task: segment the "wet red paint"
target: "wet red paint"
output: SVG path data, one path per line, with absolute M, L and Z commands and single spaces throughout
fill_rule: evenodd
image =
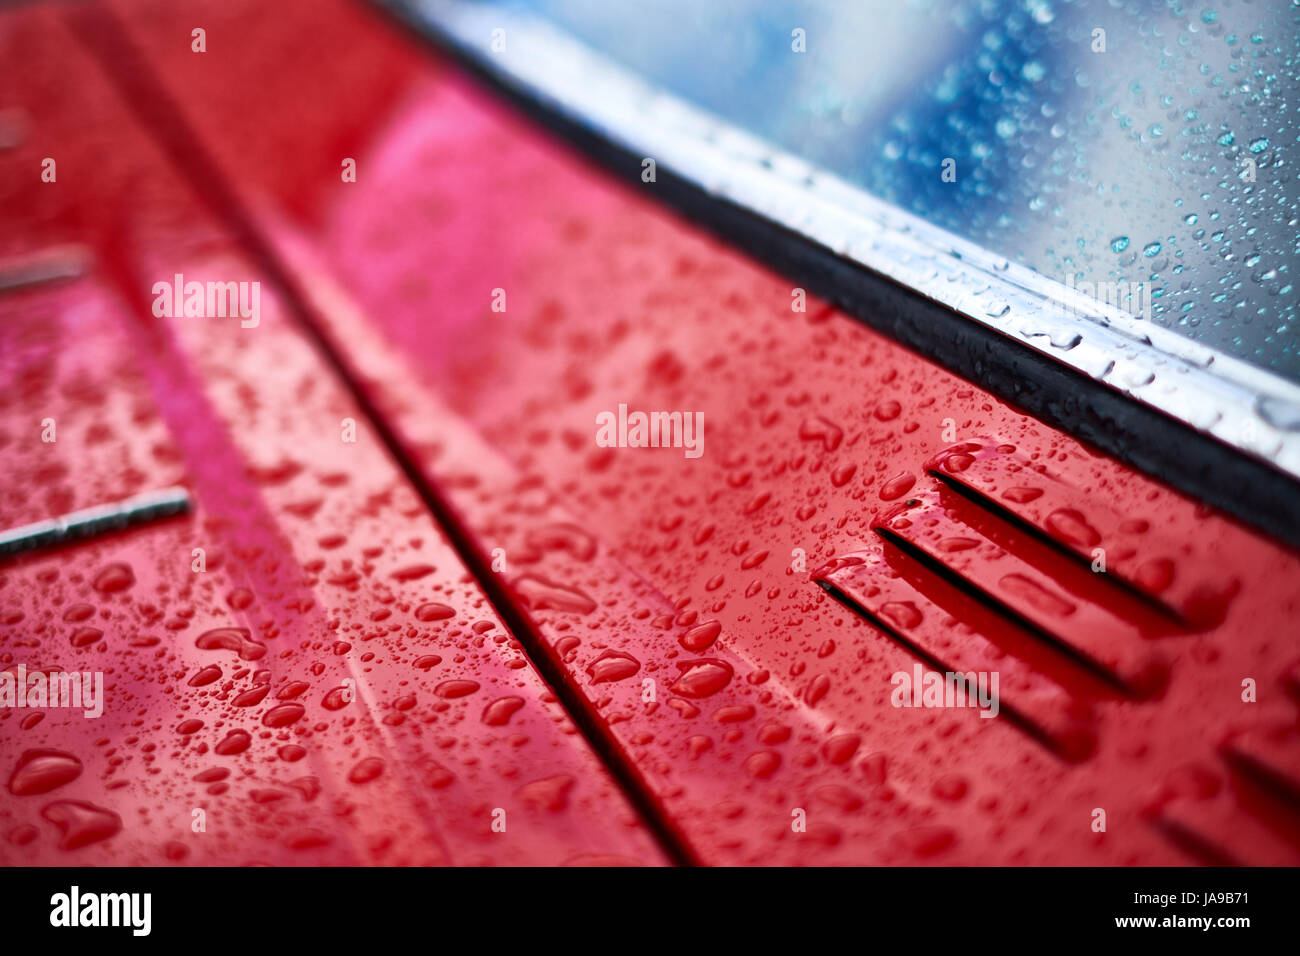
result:
M 97 91 L 83 104 L 33 102 L 31 141 L 1 157 L 8 186 L 41 154 L 59 156 L 58 195 L 77 214 L 55 224 L 93 246 L 96 271 L 81 280 L 8 295 L 0 333 L 4 388 L 0 416 L 8 478 L 0 518 L 5 527 L 180 482 L 196 497 L 192 515 L 0 565 L 0 663 L 104 674 L 103 716 L 49 706 L 36 726 L 19 725 L 28 710 L 0 708 L 8 786 L 0 798 L 1 862 L 153 864 L 556 863 L 593 854 L 655 865 L 665 858 L 585 741 L 567 729 L 565 716 L 386 451 L 366 434 L 365 417 L 279 303 L 268 280 L 137 124 L 55 10 L 29 7 L 9 16 L 6 89 L 43 89 L 17 82 L 31 58 L 60 63 L 62 85 Z M 179 273 L 264 281 L 261 322 L 254 330 L 224 319 L 154 319 L 148 294 L 154 278 Z M 15 232 L 33 242 L 44 224 L 41 190 L 14 189 Z M 574 781 L 562 806 L 519 797 L 520 789 L 563 772 Z M 135 193 L 115 235 L 97 216 L 126 202 Z M 341 442 L 340 422 L 361 421 L 358 442 Z M 43 417 L 57 420 L 57 442 L 39 441 Z M 484 702 L 508 698 L 492 722 L 480 719 Z M 338 709 L 321 704 L 333 687 L 348 688 Z M 495 810 L 504 811 L 505 832 L 492 831 Z M 84 236 L 80 216 L 105 228 Z
M 0 794 L 1 860 L 58 863 L 68 852 L 93 862 L 552 862 L 588 856 L 663 862 L 643 820 L 569 721 L 520 645 L 552 670 L 609 757 L 616 752 L 687 857 L 706 863 L 1184 863 L 1221 858 L 1300 860 L 1289 738 L 1263 730 L 1296 717 L 1286 686 L 1300 571 L 1294 554 L 1105 459 L 821 304 L 791 313 L 790 284 L 672 217 L 645 187 L 616 185 L 356 4 L 288 2 L 266 17 L 249 2 L 207 6 L 209 53 L 188 51 L 192 10 L 125 2 L 109 4 L 199 137 L 210 165 L 176 163 L 97 74 L 122 67 L 120 42 L 52 11 L 24 11 L 4 71 L 23 70 L 22 49 L 60 48 L 73 85 L 98 90 L 84 107 L 43 86 L 40 133 L 69 157 L 57 192 L 10 186 L 23 241 L 86 241 L 103 264 L 92 280 L 4 300 L 7 389 L 0 415 L 15 475 L 0 508 L 6 525 L 179 480 L 197 495 L 194 517 L 0 568 L 4 660 L 115 668 L 103 720 L 53 712 L 28 731 L 0 713 L 6 752 L 56 748 L 84 768 L 45 796 Z M 527 631 L 511 635 L 303 328 L 304 321 L 376 408 L 417 475 L 446 504 Z M 263 325 L 151 318 L 147 289 L 172 273 L 265 279 Z M 891 675 L 922 666 L 1001 672 L 1008 719 L 891 705 Z M 705 453 L 595 446 L 595 416 L 619 406 L 704 413 Z M 295 279 L 301 303 L 277 289 L 230 221 L 202 204 L 215 169 L 240 201 L 239 215 Z M 116 148 L 86 176 L 85 109 Z M 70 425 L 55 447 L 25 438 L 47 413 Z M 1114 582 L 1087 570 L 1096 546 L 1114 548 Z M 964 480 L 1002 506 L 990 509 L 953 487 Z M 190 571 L 196 541 L 209 544 L 207 573 Z M 77 649 L 69 635 L 92 625 L 106 636 Z M 339 181 L 342 157 L 358 159 L 358 182 Z M 31 163 L 36 147 L 0 155 L 0 163 Z M 345 417 L 359 424 L 355 446 L 338 440 Z M 208 834 L 191 831 L 192 809 L 207 808 Z M 493 808 L 520 822 L 492 833 Z M 1091 830 L 1096 807 L 1107 809 L 1108 833 Z M 1257 682 L 1258 704 L 1241 702 L 1246 678 Z M 1244 834 L 1227 849 L 1211 826 Z M 80 604 L 93 608 L 83 623 L 62 620 Z

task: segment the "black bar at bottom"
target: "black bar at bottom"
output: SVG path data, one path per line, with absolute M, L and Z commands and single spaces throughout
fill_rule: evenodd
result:
M 1290 924 L 1295 871 L 1264 869 L 942 869 L 626 870 L 616 873 L 571 869 L 545 880 L 544 892 L 530 875 L 492 870 L 460 870 L 454 876 L 384 868 L 355 874 L 326 869 L 0 869 L 6 910 L 4 934 L 7 944 L 27 940 L 82 944 L 103 941 L 130 946 L 145 939 L 177 944 L 224 937 L 229 945 L 292 943 L 297 947 L 325 944 L 334 952 L 351 942 L 371 946 L 381 939 L 454 943 L 456 948 L 485 946 L 498 951 L 517 938 L 522 945 L 577 946 L 661 937 L 665 946 L 697 951 L 714 938 L 731 952 L 756 935 L 771 946 L 770 932 L 788 928 L 810 949 L 837 936 L 864 948 L 897 936 L 939 950 L 1033 939 L 1050 944 L 1091 939 L 1161 941 L 1181 945 L 1195 937 L 1220 946 L 1239 945 L 1261 931 L 1278 940 Z M 118 926 L 70 926 L 74 887 L 79 923 L 88 921 L 88 908 L 117 918 Z

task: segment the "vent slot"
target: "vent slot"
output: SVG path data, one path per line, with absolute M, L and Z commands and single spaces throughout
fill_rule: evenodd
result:
M 837 559 L 813 574 L 816 581 L 836 599 L 865 618 L 935 670 L 960 674 L 999 673 L 999 711 L 1066 760 L 1079 761 L 1091 755 L 1096 745 L 1097 727 L 1092 700 L 1115 695 L 1114 691 L 966 592 L 940 577 L 915 558 L 881 541 L 864 550 Z
M 1194 796 L 1181 796 L 1171 800 L 1159 809 L 1153 820 L 1156 829 L 1176 845 L 1209 865 L 1222 866 L 1294 866 L 1300 850 L 1300 843 L 1293 828 L 1283 828 L 1283 832 L 1265 822 L 1270 815 L 1268 808 L 1255 805 L 1246 806 L 1226 787 L 1215 796 L 1199 799 Z
M 1154 605 L 1188 630 L 1204 630 L 1220 624 L 1241 583 L 1235 578 L 1221 578 L 1221 563 L 1216 559 L 1216 542 L 1210 534 L 1171 540 L 1160 534 L 1160 516 L 1142 510 L 1151 504 L 1142 502 L 1127 514 L 1050 474 L 1045 468 L 1018 454 L 1014 446 L 993 438 L 981 438 L 947 447 L 924 464 L 930 474 L 980 506 L 1031 533 L 1090 568 L 1101 554 L 1108 579 Z M 1185 502 L 1175 502 L 1164 507 L 1190 508 Z
M 1170 543 L 1145 520 L 1127 519 L 1109 507 L 1091 508 L 1086 495 L 1019 457 L 1009 444 L 982 438 L 952 446 L 926 462 L 930 478 L 910 496 L 871 521 L 875 539 L 859 550 L 833 559 L 812 575 L 819 585 L 932 668 L 953 674 L 998 673 L 1000 706 L 1015 723 L 1067 760 L 1082 761 L 1097 749 L 1098 721 L 1093 704 L 1108 699 L 1153 699 L 1163 694 L 1171 673 L 1165 640 L 1183 637 L 1222 618 L 1238 582 L 1215 583 L 1205 572 L 1204 542 Z M 1294 786 L 1300 774 L 1240 754 L 1234 760 L 1275 785 Z M 1106 565 L 1095 564 L 1093 546 L 1105 550 Z
M 1232 768 L 1262 787 L 1271 791 L 1295 813 L 1300 814 L 1300 731 L 1294 725 L 1286 724 L 1252 730 L 1233 735 L 1221 746 L 1221 755 Z
M 1016 540 L 1013 533 L 960 497 L 935 491 L 925 491 L 872 522 L 873 530 L 960 585 L 1000 613 L 1063 649 L 1129 696 L 1141 698 L 1158 696 L 1169 678 L 1164 656 L 1149 638 L 1170 634 L 1167 622 L 1134 601 L 1126 607 L 1098 577 L 1033 541 Z

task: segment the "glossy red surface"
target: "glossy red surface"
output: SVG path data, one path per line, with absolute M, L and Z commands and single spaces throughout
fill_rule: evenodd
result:
M 195 516 L 0 567 L 3 661 L 113 668 L 106 719 L 0 712 L 0 736 L 13 773 L 30 750 L 57 749 L 81 762 L 80 775 L 43 793 L 0 792 L 4 861 L 367 862 L 553 862 L 600 859 L 739 863 L 1139 864 L 1300 860 L 1294 760 L 1297 556 L 1082 446 L 820 303 L 792 312 L 791 284 L 666 212 L 648 184 L 618 184 L 511 112 L 366 7 L 345 1 L 195 4 L 118 0 L 105 5 L 5 13 L 5 89 L 22 91 L 33 126 L 23 147 L 0 153 L 6 206 L 21 211 L 5 252 L 75 240 L 94 249 L 94 275 L 53 289 L 4 295 L 3 448 L 13 476 L 0 501 L 5 526 L 180 480 L 196 493 Z M 255 330 L 228 319 L 152 319 L 147 289 L 174 274 L 264 280 L 264 317 Z M 932 668 L 1000 673 L 1003 713 L 895 706 L 892 677 Z M 598 447 L 596 416 L 619 408 L 704 414 L 704 450 Z M 268 651 L 241 663 L 240 647 L 203 651 L 194 640 L 213 627 L 245 627 Z M 130 564 L 136 583 L 125 592 L 97 593 L 94 577 L 112 562 Z M 307 714 L 284 728 L 264 720 L 300 682 Z M 79 644 L 69 608 L 84 603 L 104 636 Z M 67 821 L 87 811 L 77 800 L 119 817 L 119 833 Z M 327 695 L 351 675 L 361 692 L 349 711 L 328 711 Z M 232 758 L 215 750 L 234 728 L 251 732 L 249 750 Z M 60 763 L 38 755 L 28 778 L 60 781 Z M 189 569 L 197 545 L 224 557 L 201 576 Z M 58 153 L 59 184 L 39 183 L 39 157 Z M 39 443 L 39 420 L 63 421 L 57 445 Z M 467 551 L 459 556 L 436 527 L 430 503 Z M 190 832 L 191 808 L 209 807 L 209 834 Z M 74 850 L 57 846 L 88 826 L 97 838 Z M 1092 572 L 1093 547 L 1108 549 L 1108 577 Z M 340 442 L 341 419 L 358 422 L 358 442 Z M 454 618 L 425 620 L 430 602 L 454 608 Z M 222 678 L 196 688 L 190 681 L 215 663 Z M 207 53 L 191 52 L 193 27 L 207 29 Z M 495 807 L 507 808 L 507 834 L 490 831 Z M 487 605 L 485 592 L 505 606 L 517 633 Z M 340 179 L 344 158 L 357 160 L 357 182 Z
M 15 293 L 3 303 L 4 381 L 3 426 L 7 478 L 0 522 L 7 526 L 180 481 L 198 500 L 194 515 L 14 562 L 0 569 L 4 667 L 104 673 L 103 716 L 52 708 L 0 710 L 8 784 L 0 800 L 0 860 L 7 863 L 240 864 L 662 862 L 663 856 L 474 582 L 357 408 L 266 283 L 259 325 L 244 330 L 237 319 L 154 319 L 147 291 L 159 276 L 265 278 L 155 148 L 69 33 L 44 11 L 25 13 L 3 58 L 9 69 L 23 70 L 24 53 L 59 62 L 64 82 L 104 92 L 84 112 L 48 113 L 32 103 L 28 144 L 4 157 L 6 182 L 34 180 L 15 205 L 19 235 L 37 231 L 33 156 L 58 156 L 60 197 L 72 208 L 97 209 L 131 196 L 132 234 L 96 248 L 96 274 L 59 287 Z M 113 125 L 111 153 L 96 161 L 100 144 L 60 133 L 79 117 Z M 39 440 L 45 417 L 56 420 L 56 442 Z M 355 443 L 340 440 L 348 421 L 358 423 Z

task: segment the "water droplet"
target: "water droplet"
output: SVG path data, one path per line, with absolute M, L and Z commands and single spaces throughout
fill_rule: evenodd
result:
M 284 685 L 276 695 L 277 699 L 282 700 L 287 700 L 294 699 L 300 696 L 308 690 L 309 686 L 306 682 L 300 681 L 294 681 Z
M 721 707 L 714 713 L 713 719 L 719 723 L 729 724 L 744 722 L 754 718 L 757 711 L 752 705 L 745 704 Z
M 71 754 L 51 749 L 34 749 L 23 752 L 10 778 L 8 785 L 9 791 L 16 796 L 25 796 L 46 793 L 74 780 L 81 774 L 83 768 L 80 760 Z
M 333 688 L 326 693 L 322 700 L 322 705 L 326 710 L 333 711 L 340 710 L 349 704 L 353 695 L 351 688 L 343 686 Z
M 830 681 L 828 677 L 824 675 L 818 675 L 809 684 L 804 695 L 805 700 L 809 706 L 815 706 L 823 699 L 830 688 Z
M 554 610 L 584 614 L 589 613 L 597 608 L 596 602 L 580 590 L 560 585 L 534 575 L 523 575 L 515 580 L 513 588 L 524 605 L 534 610 Z
M 849 761 L 857 751 L 860 745 L 860 738 L 858 734 L 848 733 L 834 736 L 823 745 L 823 753 L 828 762 L 835 765 L 843 764 Z
M 232 701 L 232 705 L 238 707 L 248 707 L 257 705 L 266 697 L 269 691 L 270 687 L 269 683 L 264 683 L 253 687 L 238 694 Z
M 428 602 L 418 606 L 414 613 L 415 618 L 422 622 L 430 622 L 449 619 L 455 616 L 455 610 L 448 605 L 435 602 Z
M 519 788 L 516 794 L 521 800 L 535 807 L 552 812 L 559 812 L 567 807 L 570 793 L 577 782 L 575 778 L 567 774 L 561 774 L 531 782 Z
M 801 425 L 799 431 L 799 438 L 806 441 L 820 440 L 826 452 L 833 451 L 840 446 L 843 436 L 843 430 L 836 424 L 820 416 L 815 416 L 805 420 Z
M 591 678 L 593 683 L 602 683 L 619 681 L 632 676 L 639 671 L 641 664 L 637 659 L 624 652 L 611 650 L 607 650 L 588 665 L 587 672 Z
M 680 644 L 686 649 L 697 652 L 702 652 L 712 645 L 721 633 L 721 624 L 717 621 L 707 621 L 690 628 L 680 639 Z
M 103 634 L 102 630 L 92 627 L 81 627 L 74 630 L 70 637 L 70 642 L 73 647 L 80 648 L 89 646 L 95 644 L 102 638 Z
M 1134 572 L 1134 583 L 1139 587 L 1152 593 L 1161 593 L 1172 583 L 1175 573 L 1175 567 L 1172 561 L 1166 558 L 1153 558 L 1140 565 Z
M 1003 590 L 1045 613 L 1060 617 L 1066 617 L 1074 613 L 1076 609 L 1075 605 L 1049 591 L 1032 579 L 1020 574 L 1003 575 L 998 584 Z
M 218 755 L 227 756 L 237 755 L 247 750 L 251 744 L 251 734 L 243 730 L 237 729 L 229 732 L 226 737 L 215 745 L 214 750 Z
M 934 795 L 940 799 L 954 802 L 963 799 L 967 794 L 969 787 L 966 779 L 958 775 L 946 775 L 935 782 L 932 788 Z
M 780 754 L 773 751 L 764 750 L 753 753 L 745 760 L 743 766 L 745 771 L 751 776 L 757 778 L 768 778 L 779 768 L 781 761 Z
M 564 523 L 554 523 L 529 531 L 525 542 L 529 548 L 540 551 L 554 550 L 558 549 L 566 551 L 578 560 L 589 561 L 595 556 L 598 546 L 594 537 L 582 529 L 572 524 Z
M 122 821 L 117 813 L 84 801 L 56 801 L 42 809 L 42 816 L 56 826 L 61 832 L 59 848 L 63 850 L 74 850 L 112 837 L 122 829 Z
M 305 706 L 294 702 L 286 702 L 278 705 L 267 712 L 263 717 L 262 721 L 265 726 L 279 728 L 287 726 L 295 722 L 305 714 Z
M 682 672 L 671 686 L 672 692 L 683 697 L 698 699 L 709 696 L 719 691 L 729 683 L 733 675 L 733 668 L 722 660 L 704 659 L 693 662 L 676 664 Z
M 39 831 L 35 826 L 25 825 L 21 825 L 10 831 L 8 835 L 8 839 L 11 844 L 17 846 L 24 846 L 34 841 L 39 835 Z
M 189 681 L 189 686 L 196 687 L 200 687 L 208 685 L 220 679 L 223 673 L 221 668 L 216 665 L 210 665 L 197 671 Z
M 435 687 L 435 694 L 446 699 L 456 699 L 473 694 L 480 688 L 480 684 L 475 681 L 466 679 L 444 681 Z
M 377 757 L 368 757 L 362 759 L 353 767 L 348 776 L 349 781 L 354 784 L 363 784 L 373 781 L 383 774 L 386 767 L 385 761 Z
M 421 563 L 409 566 L 393 571 L 390 576 L 394 579 L 401 581 L 411 581 L 420 579 L 434 572 L 436 569 L 433 565 Z
M 877 405 L 874 411 L 874 417 L 880 421 L 890 421 L 898 417 L 901 411 L 901 406 L 899 402 L 892 400 L 888 400 L 882 402 Z
M 845 813 L 852 813 L 862 808 L 863 802 L 861 797 L 848 788 L 835 784 L 830 784 L 818 788 L 814 793 L 818 798 Z
M 241 659 L 248 661 L 259 660 L 266 652 L 266 646 L 252 640 L 248 629 L 232 627 L 221 627 L 202 633 L 196 640 L 196 647 L 205 650 L 234 650 Z
M 910 602 L 888 602 L 881 606 L 880 613 L 892 623 L 904 630 L 909 630 L 917 627 L 922 623 L 923 617 L 920 611 Z
M 524 706 L 525 702 L 523 698 L 518 696 L 506 696 L 493 701 L 485 708 L 482 718 L 484 724 L 491 726 L 505 726 L 516 712 Z
M 298 851 L 317 848 L 328 845 L 333 840 L 330 835 L 318 829 L 309 827 L 292 831 L 285 836 L 282 842 L 287 849 Z
M 951 828 L 944 826 L 926 826 L 906 831 L 898 836 L 900 843 L 915 856 L 924 858 L 936 855 L 951 847 L 956 841 L 956 834 Z
M 886 481 L 881 487 L 879 494 L 880 498 L 885 501 L 896 500 L 908 492 L 915 484 L 915 476 L 909 472 L 903 472 Z
M 114 563 L 108 565 L 99 572 L 93 580 L 92 587 L 102 593 L 113 593 L 128 589 L 135 583 L 134 575 L 130 566 L 124 563 Z
M 1274 427 L 1288 431 L 1300 431 L 1300 404 L 1271 396 L 1260 398 L 1257 402 L 1256 409 L 1259 414 L 1266 422 Z
M 831 482 L 834 487 L 842 487 L 851 480 L 856 471 L 856 464 L 848 464 L 835 468 L 831 473 Z
M 1082 513 L 1073 509 L 1058 509 L 1049 514 L 1045 520 L 1047 530 L 1057 539 L 1085 548 L 1093 548 L 1101 542 L 1101 535 L 1088 522 Z
M 69 607 L 63 615 L 63 619 L 68 622 L 77 623 L 85 620 L 94 614 L 94 608 L 88 604 L 74 604 Z
M 1044 492 L 1042 489 L 1028 486 L 1019 486 L 1010 488 L 1003 492 L 1002 497 L 1014 503 L 1021 504 L 1030 502 L 1042 496 Z

